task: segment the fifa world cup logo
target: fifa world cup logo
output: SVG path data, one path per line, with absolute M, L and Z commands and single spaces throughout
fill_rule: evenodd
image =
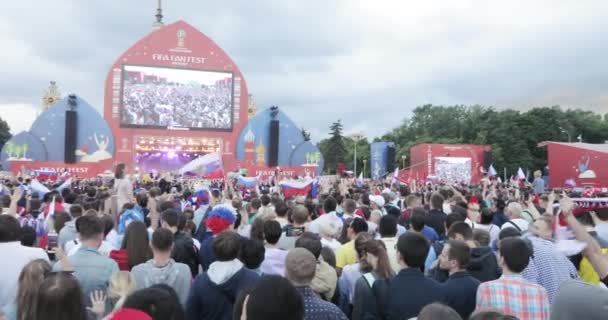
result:
M 186 34 L 185 30 L 181 29 L 177 31 L 177 46 L 180 47 L 184 47 L 185 37 L 186 39 Z

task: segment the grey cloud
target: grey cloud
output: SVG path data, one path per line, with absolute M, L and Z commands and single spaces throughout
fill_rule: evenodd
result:
M 524 20 L 513 26 L 489 25 L 484 16 L 496 13 L 475 7 L 443 8 L 426 15 L 414 24 L 405 24 L 400 28 L 375 16 L 366 16 L 365 10 L 351 10 L 359 1 L 274 1 L 268 0 L 200 1 L 165 1 L 165 23 L 183 19 L 210 37 L 231 56 L 243 73 L 259 107 L 278 105 L 303 126 L 309 128 L 315 139 L 326 138 L 329 124 L 339 118 L 343 120 L 346 131 L 360 130 L 372 137 L 381 135 L 400 123 L 417 106 L 425 103 L 444 104 L 479 104 L 524 108 L 539 105 L 561 104 L 608 112 L 608 96 L 604 92 L 608 84 L 605 39 L 607 4 L 598 1 L 597 8 L 562 5 L 551 10 L 532 8 L 534 14 L 512 17 L 513 21 Z M 37 104 L 48 80 L 57 80 L 64 92 L 76 92 L 100 110 L 103 102 L 103 84 L 109 67 L 120 54 L 136 41 L 150 32 L 154 13 L 153 1 L 88 1 L 65 0 L 49 2 L 7 2 L 0 13 L 0 25 L 10 25 L 10 31 L 0 30 L 0 36 L 9 37 L 30 49 L 26 57 L 10 57 L 10 61 L 22 61 L 23 65 L 3 64 L 3 78 L 0 83 L 0 103 L 22 103 Z M 406 12 L 384 12 L 388 20 L 408 19 L 417 8 L 413 6 Z M 344 63 L 353 63 L 345 69 Z M 32 59 L 38 63 L 28 65 Z

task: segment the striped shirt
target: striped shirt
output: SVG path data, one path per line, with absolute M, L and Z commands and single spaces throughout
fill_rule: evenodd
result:
M 550 306 L 546 290 L 541 286 L 527 281 L 520 275 L 503 275 L 501 278 L 480 284 L 477 293 L 476 310 L 494 310 L 518 317 L 521 320 L 540 320 L 549 319 L 549 312 Z

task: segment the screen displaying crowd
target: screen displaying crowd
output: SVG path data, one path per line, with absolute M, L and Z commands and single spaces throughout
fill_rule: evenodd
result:
M 232 93 L 233 79 L 231 73 L 180 69 L 136 66 L 124 66 L 124 75 L 121 117 L 121 124 L 127 126 L 158 127 L 179 127 L 197 129 L 219 129 L 228 130 L 232 128 Z

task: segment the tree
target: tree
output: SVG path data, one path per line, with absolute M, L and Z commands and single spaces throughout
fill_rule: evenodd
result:
M 8 123 L 0 117 L 0 149 L 2 149 L 2 148 L 7 141 L 12 137 L 10 133 L 10 129 Z
M 330 127 L 330 138 L 322 140 L 318 144 L 319 149 L 323 155 L 325 163 L 325 168 L 327 173 L 332 174 L 337 172 L 337 165 L 342 162 L 344 162 L 344 160 L 346 153 L 344 138 L 342 135 L 343 126 L 342 128 L 341 120 L 336 121 Z
M 378 141 L 394 141 L 398 147 L 396 154 L 397 159 L 404 155 L 408 156 L 411 146 L 422 143 L 448 143 L 487 144 L 492 146 L 492 161 L 496 169 L 500 171 L 504 166 L 510 175 L 515 173 L 518 167 L 526 168 L 530 170 L 541 169 L 547 164 L 546 149 L 538 147 L 538 143 L 545 141 L 568 141 L 568 134 L 574 142 L 579 133 L 583 138 L 583 142 L 594 143 L 604 143 L 608 138 L 608 116 L 580 110 L 564 110 L 558 106 L 534 108 L 525 112 L 509 109 L 498 111 L 490 107 L 476 105 L 472 106 L 446 106 L 424 105 L 414 109 L 412 117 L 404 119 L 401 125 L 384 134 Z M 406 167 L 409 163 L 409 156 L 406 163 Z

